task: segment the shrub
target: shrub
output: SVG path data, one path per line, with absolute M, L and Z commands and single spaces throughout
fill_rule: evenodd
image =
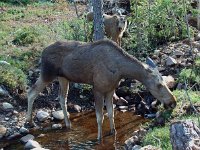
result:
M 38 31 L 35 27 L 24 27 L 24 28 L 17 30 L 15 34 L 15 39 L 14 37 L 13 43 L 17 45 L 25 45 L 39 42 L 40 38 L 40 35 Z
M 170 134 L 169 127 L 162 127 L 158 128 L 155 128 L 147 133 L 147 134 L 144 138 L 142 142 L 142 144 L 143 146 L 148 145 L 152 145 L 157 147 L 161 147 L 164 150 L 172 150 L 172 147 L 170 141 Z
M 200 76 L 197 74 L 196 74 L 198 70 L 196 71 L 192 69 L 183 69 L 179 75 L 179 81 L 181 82 L 185 82 L 185 80 L 188 82 L 193 83 L 197 82 L 195 83 L 200 83 Z
M 0 84 L 2 84 L 6 86 L 13 91 L 17 88 L 24 89 L 25 89 L 27 81 L 26 80 L 26 76 L 23 71 L 17 68 L 10 65 L 2 64 L 0 64 Z

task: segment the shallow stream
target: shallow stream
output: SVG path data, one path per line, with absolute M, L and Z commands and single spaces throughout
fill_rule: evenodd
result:
M 125 112 L 115 111 L 115 123 L 117 132 L 116 136 L 108 135 L 110 127 L 109 126 L 109 121 L 107 116 L 105 115 L 103 126 L 103 139 L 101 144 L 98 144 L 96 139 L 97 137 L 97 126 L 95 112 L 93 111 L 89 111 L 91 112 L 73 113 L 70 114 L 70 119 L 72 123 L 72 129 L 70 130 L 65 129 L 59 130 L 53 130 L 47 127 L 46 131 L 42 130 L 43 131 L 34 131 L 30 132 L 37 138 L 33 139 L 41 144 L 43 148 L 46 148 L 52 150 L 89 150 L 96 149 L 101 150 L 124 149 L 124 141 L 131 137 L 133 132 L 138 129 L 140 125 L 146 121 L 142 117 L 134 115 L 132 112 Z M 2 143 L 1 142 L 0 147 L 4 147 L 4 150 L 19 150 L 24 149 L 24 145 L 19 142 L 19 139 L 16 140 Z M 44 133 L 44 136 L 37 136 Z

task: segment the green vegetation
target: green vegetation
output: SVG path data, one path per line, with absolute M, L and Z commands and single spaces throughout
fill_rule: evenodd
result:
M 152 145 L 157 147 L 161 147 L 164 150 L 172 150 L 172 147 L 170 141 L 170 135 L 169 126 L 165 127 L 163 127 L 155 128 L 148 132 L 143 141 L 142 142 L 144 146 L 147 145 Z
M 12 90 L 22 87 L 27 83 L 27 76 L 29 69 L 34 68 L 38 61 L 40 55 L 43 48 L 52 43 L 58 40 L 76 40 L 87 41 L 85 20 L 81 19 L 76 19 L 76 13 L 74 16 L 70 16 L 70 21 L 66 18 L 66 14 L 69 12 L 68 5 L 66 2 L 61 5 L 57 3 L 44 2 L 25 0 L 21 1 L 24 5 L 18 3 L 18 1 L 12 0 L 0 2 L 0 6 L 3 8 L 0 14 L 0 60 L 10 63 L 10 66 L 1 66 L 1 76 L 0 83 Z M 90 30 L 90 26 L 86 28 Z
M 9 66 L 11 65 L 0 64 L 0 84 L 2 84 L 6 85 L 9 89 L 11 91 L 15 91 L 15 87 L 16 88 L 20 89 L 25 90 L 26 84 L 27 84 L 26 80 L 26 76 L 23 71 L 15 67 Z
M 169 133 L 170 134 L 169 128 L 170 130 L 170 123 L 168 123 L 163 127 L 155 127 L 147 133 L 142 142 L 142 145 L 147 145 L 149 144 L 158 147 L 162 148 L 162 150 L 172 150 Z M 196 115 L 193 110 L 193 113 L 188 114 L 188 111 L 186 114 L 186 108 L 188 108 L 190 107 L 190 103 L 186 94 L 185 91 L 181 90 L 177 90 L 173 91 L 174 94 L 177 98 L 177 106 L 173 112 L 171 118 L 175 118 L 171 120 L 191 120 L 197 123 L 198 125 L 198 119 Z M 189 94 L 191 101 L 193 105 L 199 105 L 200 103 L 199 98 L 200 100 L 200 95 L 199 91 L 190 91 Z
M 137 3 L 134 1 L 132 1 L 132 8 L 133 12 L 131 17 L 129 19 L 130 23 L 129 27 L 130 37 L 123 42 L 126 49 L 131 51 L 134 55 L 138 55 L 141 51 L 142 52 L 146 51 L 148 53 L 152 51 L 156 47 L 167 42 L 172 41 L 176 41 L 184 38 L 188 36 L 187 33 L 187 27 L 184 18 L 186 14 L 186 10 L 192 12 L 195 17 L 196 11 L 190 7 L 188 0 L 185 5 L 183 1 L 174 2 L 170 0 L 162 0 L 150 1 L 142 0 Z M 190 27 L 190 33 L 192 37 L 194 33 L 194 29 Z

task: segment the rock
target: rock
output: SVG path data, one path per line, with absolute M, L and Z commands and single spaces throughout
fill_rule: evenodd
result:
M 0 139 L 5 136 L 6 132 L 7 132 L 7 128 L 2 125 L 0 125 Z
M 3 65 L 9 65 L 11 64 L 6 61 L 4 61 L 0 60 L 0 64 Z
M 183 89 L 184 87 L 185 86 L 181 83 L 178 83 L 177 87 L 175 87 L 179 90 Z
M 63 120 L 64 118 L 63 110 L 58 110 L 60 111 L 56 111 L 52 112 L 53 117 L 58 120 Z
M 140 150 L 142 147 L 139 145 L 134 145 L 132 148 L 132 150 Z
M 177 61 L 173 58 L 169 56 L 166 61 L 166 65 L 169 66 L 176 65 L 177 63 Z
M 38 120 L 42 122 L 48 119 L 49 118 L 49 114 L 46 112 L 41 110 L 39 111 L 38 111 L 36 116 Z
M 19 131 L 21 134 L 25 134 L 29 133 L 29 130 L 26 128 L 25 127 L 21 127 L 19 130 Z
M 9 121 L 10 118 L 6 117 L 4 119 L 5 121 Z
M 9 140 L 18 139 L 22 136 L 20 133 L 19 133 L 17 132 L 13 134 L 6 138 Z
M 7 102 L 3 102 L 3 109 L 6 111 L 11 110 L 15 107 L 11 106 L 13 105 Z
M 74 105 L 74 108 L 76 112 L 81 112 L 82 108 L 78 105 Z
M 173 52 L 173 55 L 178 56 L 183 56 L 184 54 L 182 51 L 176 50 Z
M 167 76 L 162 76 L 163 79 L 166 83 L 169 88 L 174 88 L 174 87 L 176 83 L 174 79 L 171 75 Z
M 52 129 L 62 129 L 62 124 L 53 124 L 52 127 Z
M 41 148 L 41 146 L 38 142 L 33 140 L 29 140 L 25 145 L 25 147 L 23 148 L 27 149 L 40 148 Z
M 130 138 L 125 141 L 125 144 L 126 150 L 132 150 L 132 148 L 135 144 L 135 142 L 133 138 L 133 137 Z
M 48 150 L 50 149 L 41 148 L 37 147 L 37 148 L 30 149 L 33 150 Z
M 119 109 L 122 110 L 127 110 L 128 108 L 128 106 L 119 106 Z
M 200 39 L 200 33 L 197 33 L 199 34 L 195 35 L 194 39 L 195 41 L 199 41 Z
M 123 97 L 120 97 L 117 101 L 116 105 L 123 106 L 123 105 L 127 105 L 128 104 L 128 100 L 127 102 Z
M 22 137 L 20 140 L 22 143 L 27 143 L 29 140 L 33 140 L 34 138 L 34 136 L 30 134 L 26 134 L 28 135 Z
M 11 97 L 8 91 L 4 89 L 4 88 L 0 86 L 0 95 L 2 96 L 6 96 Z
M 175 122 L 170 125 L 170 138 L 172 146 L 172 149 L 176 150 L 180 150 L 184 148 L 184 149 L 193 150 L 199 150 L 200 148 L 200 129 L 194 122 L 190 120 L 185 120 L 187 121 L 179 121 Z
M 161 150 L 163 149 L 150 145 L 146 145 L 148 146 L 145 146 L 139 149 L 140 150 Z

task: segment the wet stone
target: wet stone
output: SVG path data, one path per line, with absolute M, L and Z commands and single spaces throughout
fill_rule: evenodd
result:
M 64 118 L 63 110 L 58 110 L 60 111 L 56 111 L 52 112 L 53 117 L 58 120 L 63 120 Z
M 41 148 L 41 146 L 38 142 L 33 140 L 29 140 L 25 145 L 25 147 L 23 148 L 27 149 L 40 148 Z
M 25 136 L 20 139 L 20 140 L 22 143 L 26 143 L 30 140 L 33 140 L 34 138 L 34 136 L 30 134 L 29 134 Z

